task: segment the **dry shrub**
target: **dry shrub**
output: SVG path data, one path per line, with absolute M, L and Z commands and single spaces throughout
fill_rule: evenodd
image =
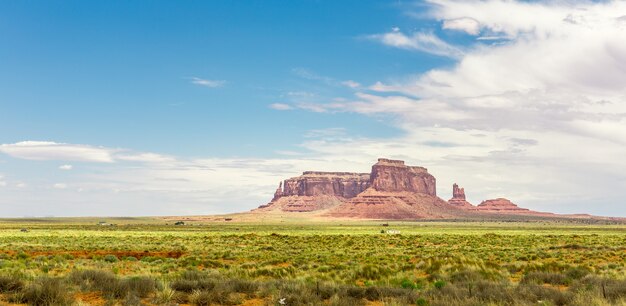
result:
M 12 293 L 17 292 L 23 289 L 24 285 L 24 282 L 20 279 L 16 277 L 12 276 L 0 276 L 0 293 Z
M 528 272 L 521 281 L 522 284 L 542 284 L 563 285 L 567 285 L 570 283 L 570 279 L 567 278 L 567 276 L 559 273 L 545 272 Z
M 21 293 L 21 297 L 26 304 L 33 305 L 43 306 L 64 305 L 71 305 L 73 301 L 71 296 L 69 295 L 67 286 L 58 278 L 50 278 L 44 277 L 36 280 L 27 286 Z

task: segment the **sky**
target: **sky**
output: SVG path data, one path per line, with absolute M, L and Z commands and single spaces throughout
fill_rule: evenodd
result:
M 450 199 L 454 182 L 465 188 L 468 200 L 474 204 L 490 198 L 505 197 L 525 208 L 561 213 L 582 213 L 626 217 L 626 1 L 523 1 L 501 0 L 467 1 L 440 0 L 416 1 L 286 1 L 0 1 L 0 216 L 131 216 L 217 214 L 249 210 L 269 201 L 279 182 L 307 170 L 368 172 L 378 157 L 406 160 L 407 164 L 426 167 L 437 179 L 439 197 Z

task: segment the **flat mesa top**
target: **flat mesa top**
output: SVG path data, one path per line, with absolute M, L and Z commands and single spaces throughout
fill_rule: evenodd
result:
M 333 177 L 342 176 L 340 177 L 351 176 L 368 176 L 371 174 L 369 173 L 363 173 L 343 172 L 333 172 L 313 171 L 305 171 L 304 173 L 303 171 L 303 176 L 318 176 Z
M 404 161 L 400 160 L 395 160 L 383 158 L 378 158 L 378 163 L 376 164 L 387 164 L 392 165 L 405 166 Z
M 383 158 L 378 158 L 378 163 L 377 161 L 376 165 L 381 166 L 388 166 L 397 167 L 408 168 L 415 172 L 422 173 L 426 173 L 428 172 L 427 168 L 419 166 L 409 166 L 405 165 L 405 162 L 401 160 L 395 160 Z

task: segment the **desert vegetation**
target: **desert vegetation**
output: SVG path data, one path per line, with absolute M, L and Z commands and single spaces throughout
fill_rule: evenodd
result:
M 619 225 L 556 224 L 539 222 L 479 223 L 392 222 L 384 226 L 378 223 L 316 224 L 277 224 L 269 225 L 226 223 L 188 224 L 182 226 L 166 225 L 162 222 L 135 224 L 129 219 L 124 225 L 108 226 L 54 222 L 5 222 L 0 225 L 0 303 L 39 305 L 138 305 L 145 304 L 168 305 L 184 304 L 197 305 L 620 305 L 626 304 L 626 228 Z

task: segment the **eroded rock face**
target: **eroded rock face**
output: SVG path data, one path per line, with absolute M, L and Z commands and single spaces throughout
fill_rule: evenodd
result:
M 456 183 L 454 184 L 453 185 L 453 197 L 449 200 L 448 201 L 449 204 L 459 208 L 470 209 L 474 208 L 474 206 L 466 200 L 466 198 L 464 188 L 460 188 Z
M 280 181 L 279 186 L 275 192 L 273 197 L 271 201 L 272 202 L 276 201 L 277 200 L 281 197 L 283 196 L 282 181 L 281 183 Z
M 380 158 L 372 168 L 370 180 L 370 187 L 355 197 L 331 210 L 325 215 L 333 217 L 362 218 L 373 219 L 410 219 L 433 218 L 446 218 L 451 216 L 449 210 L 454 209 L 446 202 L 436 196 L 436 179 L 428 173 L 426 168 L 409 166 L 405 165 L 403 161 L 384 159 Z
M 325 172 L 307 171 L 300 176 L 288 179 L 280 183 L 271 202 L 265 205 L 260 206 L 259 209 L 272 208 L 277 208 L 284 211 L 295 212 L 307 212 L 324 209 L 331 207 L 354 197 L 369 187 L 370 173 L 330 172 Z
M 370 182 L 371 186 L 377 191 L 386 192 L 404 192 L 421 193 L 436 196 L 436 179 L 428 173 L 427 169 L 422 167 L 406 166 L 403 161 L 386 159 L 380 158 L 376 164 L 372 166 Z
M 466 200 L 464 188 L 460 188 L 456 183 L 454 184 L 453 185 L 453 198 L 455 199 L 459 199 Z
M 352 198 L 369 187 L 369 173 L 331 172 L 323 172 L 307 171 L 301 176 L 285 180 L 284 183 L 284 189 L 281 196 L 317 196 L 326 195 L 347 198 Z
M 510 213 L 531 212 L 529 209 L 521 208 L 516 205 L 509 200 L 504 198 L 499 198 L 493 199 L 483 201 L 476 207 L 478 211 L 490 212 L 505 213 Z

